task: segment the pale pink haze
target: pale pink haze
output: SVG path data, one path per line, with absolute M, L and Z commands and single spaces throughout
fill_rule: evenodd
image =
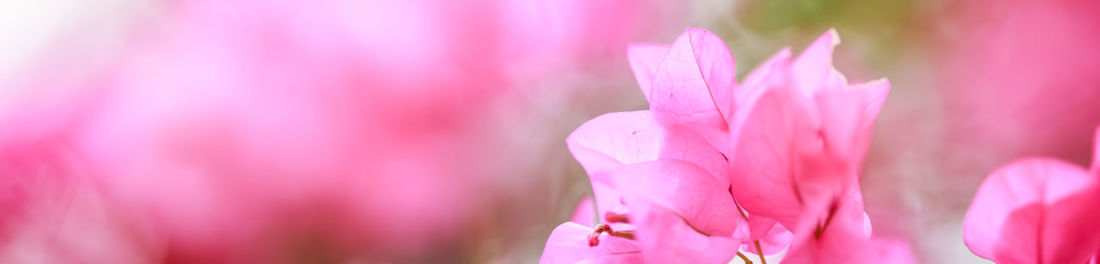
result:
M 787 248 L 788 263 L 814 263 L 837 260 L 854 263 L 904 263 L 913 261 L 903 241 L 873 238 L 859 191 L 858 178 L 870 139 L 872 123 L 887 95 L 890 84 L 884 80 L 851 86 L 831 65 L 832 48 L 840 42 L 835 31 L 829 31 L 792 61 L 786 47 L 749 74 L 740 85 L 736 84 L 734 57 L 721 39 L 707 30 L 688 28 L 671 44 L 631 44 L 626 52 L 640 87 L 650 104 L 650 110 L 609 113 L 586 122 L 567 138 L 568 147 L 590 177 L 598 217 L 613 230 L 627 230 L 634 236 L 610 236 L 617 245 L 629 245 L 626 250 L 581 246 L 585 225 L 566 223 L 558 227 L 547 241 L 542 263 L 570 263 L 583 260 L 600 262 L 605 259 L 640 261 L 651 263 L 686 262 L 725 263 L 740 249 L 755 253 L 755 242 L 760 242 L 765 254 L 775 254 Z M 839 254 L 854 245 L 860 248 L 859 254 Z M 629 221 L 620 221 L 619 215 L 628 215 Z
M 64 207 L 24 209 L 68 192 L 71 185 L 87 189 L 110 202 L 107 219 L 123 219 L 135 229 L 103 247 L 127 250 L 125 243 L 137 245 L 156 262 L 189 263 L 277 263 L 303 258 L 414 260 L 458 247 L 492 210 L 501 184 L 530 173 L 506 161 L 520 148 L 499 139 L 513 129 L 496 114 L 507 112 L 522 117 L 531 106 L 522 89 L 565 68 L 601 59 L 598 55 L 625 45 L 626 39 L 643 31 L 643 19 L 658 8 L 632 0 L 590 1 L 234 1 L 183 0 L 166 2 L 155 20 L 129 38 L 124 50 L 91 80 L 75 84 L 76 96 L 66 96 L 60 104 L 38 105 L 50 96 L 33 94 L 0 112 L 0 209 L 1 249 L 28 247 L 16 233 L 35 223 L 22 215 L 23 211 L 65 211 Z M 65 72 L 51 72 L 40 80 L 28 80 L 29 91 L 50 90 L 48 78 Z M 52 256 L 77 250 L 48 246 L 41 255 Z M 102 262 L 75 258 L 60 262 Z M 11 262 L 1 251 L 0 262 Z
M 1095 256 L 1100 248 L 1100 215 L 1100 175 L 1095 160 L 1100 152 L 1100 143 L 1094 150 L 1094 161 L 1090 170 L 1064 161 L 1048 158 L 1024 158 L 1003 166 L 991 173 L 978 190 L 966 215 L 963 226 L 965 244 L 977 255 L 1003 264 L 1026 263 L 1086 263 Z M 1096 138 L 1100 141 L 1100 129 Z

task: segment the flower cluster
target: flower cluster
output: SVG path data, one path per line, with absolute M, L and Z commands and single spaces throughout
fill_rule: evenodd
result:
M 541 263 L 609 262 L 682 263 L 725 263 L 734 260 L 767 262 L 781 258 L 782 263 L 907 263 L 913 261 L 907 245 L 901 241 L 872 237 L 869 219 L 864 210 L 858 180 L 871 135 L 872 124 L 889 91 L 889 81 L 881 80 L 850 86 L 845 77 L 832 67 L 832 50 L 840 42 L 837 33 L 831 29 L 810 45 L 801 55 L 792 59 L 790 49 L 784 48 L 737 83 L 734 59 L 723 40 L 707 30 L 689 28 L 671 44 L 630 44 L 627 53 L 639 86 L 650 104 L 650 110 L 610 113 L 594 118 L 575 130 L 567 140 L 569 149 L 590 177 L 594 198 L 583 201 L 572 221 L 559 225 L 548 238 Z
M 995 170 L 981 185 L 964 220 L 964 242 L 976 255 L 1001 263 L 1095 263 L 1100 247 L 1100 210 L 1100 182 L 1097 178 L 1100 173 L 1100 132 L 1098 130 L 1091 169 L 1087 170 L 1076 165 L 1050 158 L 1027 158 L 1019 160 Z

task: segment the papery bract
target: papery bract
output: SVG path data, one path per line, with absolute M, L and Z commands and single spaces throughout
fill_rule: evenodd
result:
M 792 245 L 791 250 L 784 258 L 783 263 L 795 264 L 800 263 L 894 263 L 901 264 L 914 263 L 907 243 L 897 240 L 872 237 L 866 216 L 862 211 L 861 201 L 853 199 L 846 199 L 830 207 L 830 216 L 816 227 L 813 234 L 806 240 Z
M 889 87 L 889 82 L 881 81 L 849 87 L 845 78 L 831 66 L 831 51 L 839 41 L 834 30 L 830 31 L 819 38 L 796 59 L 787 62 L 788 50 L 784 49 L 748 77 L 738 100 L 751 107 L 735 113 L 734 124 L 740 126 L 732 134 L 731 182 L 735 189 L 733 193 L 739 203 L 752 214 L 775 219 L 795 232 L 804 232 L 805 220 L 820 221 L 826 215 L 818 215 L 834 200 L 854 192 L 858 197 L 858 177 L 870 138 L 871 124 L 883 103 Z
M 653 77 L 651 90 L 648 98 L 652 110 L 664 114 L 670 115 L 674 122 L 698 122 L 703 126 L 711 125 L 716 127 L 725 126 L 724 113 L 729 113 L 732 102 L 732 94 L 735 70 L 733 57 L 724 42 L 712 33 L 701 29 L 689 28 L 682 33 L 672 45 L 668 53 L 659 65 Z
M 626 228 L 632 231 L 644 261 L 665 263 L 672 261 L 728 261 L 739 247 L 755 253 L 757 245 L 767 254 L 777 253 L 790 245 L 791 262 L 815 263 L 832 258 L 828 252 L 846 250 L 849 244 L 864 247 L 870 251 L 841 255 L 843 260 L 869 263 L 912 261 L 904 243 L 876 244 L 879 239 L 871 237 L 870 222 L 865 213 L 857 179 L 870 141 L 872 124 L 890 88 L 885 80 L 850 86 L 844 76 L 832 68 L 832 49 L 839 41 L 834 30 L 827 32 L 792 62 L 789 49 L 784 49 L 751 72 L 740 87 L 733 82 L 734 60 L 723 40 L 705 30 L 689 28 L 672 44 L 632 44 L 627 51 L 637 81 L 650 104 L 650 110 L 607 114 L 586 122 L 567 139 L 568 146 L 590 177 L 600 218 L 629 214 L 630 223 L 611 223 L 611 228 Z M 733 245 L 701 253 L 719 244 Z
M 985 181 L 977 192 L 966 215 L 963 226 L 966 245 L 977 255 L 1001 263 L 1085 263 L 1094 255 L 1100 243 L 1100 226 L 1094 224 L 1100 220 L 1100 197 L 1096 176 L 1077 166 L 1053 159 L 1031 158 L 1017 161 L 996 170 Z
M 565 222 L 554 229 L 547 241 L 539 263 L 547 264 L 589 262 L 596 263 L 642 263 L 642 256 L 635 241 L 612 236 L 601 238 L 599 246 L 590 246 L 588 237 L 592 232 L 592 227 L 583 225 L 573 222 Z

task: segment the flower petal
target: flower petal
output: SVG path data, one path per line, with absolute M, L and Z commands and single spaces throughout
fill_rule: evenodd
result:
M 740 205 L 754 216 L 772 218 L 789 227 L 800 218 L 803 201 L 798 192 L 798 184 L 793 177 L 795 173 L 793 165 L 800 161 L 799 153 L 801 148 L 820 146 L 814 127 L 816 122 L 811 119 L 808 99 L 788 87 L 777 87 L 764 94 L 745 117 L 732 150 L 730 177 L 734 196 Z
M 634 75 L 640 88 L 647 99 L 650 97 L 650 92 L 654 77 L 660 64 L 669 52 L 672 46 L 665 44 L 643 43 L 633 43 L 627 46 L 627 56 Z
M 809 94 L 822 90 L 833 89 L 841 89 L 846 85 L 846 81 L 843 76 L 833 68 L 832 61 L 833 50 L 840 42 L 840 38 L 835 29 L 830 29 L 816 40 L 809 46 L 796 58 L 792 64 L 792 68 L 797 86 L 803 91 Z
M 619 112 L 604 114 L 586 122 L 575 130 L 566 140 L 568 148 L 579 163 L 583 166 L 590 177 L 622 165 L 654 160 L 658 158 L 661 145 L 664 140 L 664 131 L 656 122 L 650 111 L 635 111 L 631 112 Z
M 650 109 L 667 115 L 677 122 L 685 122 L 700 123 L 720 127 L 725 126 L 724 113 L 729 113 L 732 103 L 735 69 L 733 57 L 725 43 L 717 36 L 706 30 L 688 27 L 674 42 L 668 54 L 657 70 L 649 97 Z
M 1100 201 L 1100 193 L 1097 189 L 1095 176 L 1074 165 L 1051 159 L 1024 159 L 1002 167 L 992 173 L 979 188 L 964 220 L 964 242 L 978 256 L 1004 263 L 1083 263 L 1091 258 L 1100 244 L 1100 238 L 1094 235 L 1100 233 L 1098 205 Z
M 548 238 L 539 263 L 548 264 L 566 263 L 570 264 L 587 261 L 599 263 L 640 263 L 642 259 L 638 248 L 634 241 L 617 237 L 604 235 L 600 237 L 600 244 L 594 247 L 589 246 L 587 237 L 593 229 L 573 222 L 566 222 L 555 228 Z
M 673 159 L 689 161 L 706 169 L 723 185 L 728 185 L 727 166 L 727 158 L 708 139 L 717 142 L 724 142 L 724 138 L 715 132 L 708 135 L 700 134 L 700 130 L 676 125 L 663 126 L 657 123 L 651 111 L 635 111 L 633 112 L 620 112 L 605 114 L 588 121 L 572 133 L 566 141 L 570 150 L 586 171 L 593 181 L 607 181 L 598 177 L 601 173 L 624 165 L 660 159 Z M 718 143 L 724 146 L 728 144 Z
M 791 248 L 783 262 L 787 264 L 814 263 L 865 263 L 869 264 L 886 263 L 913 263 L 913 259 L 906 243 L 900 241 L 873 238 L 867 233 L 862 205 L 854 203 L 852 199 L 847 199 L 847 203 L 842 200 L 832 211 L 832 215 L 815 234 L 803 243 L 792 244 Z
M 847 160 L 852 168 L 861 168 L 870 144 L 873 123 L 885 101 L 890 89 L 890 82 L 884 78 L 845 90 L 830 90 L 822 91 L 816 95 L 817 106 L 821 116 L 826 146 L 836 155 Z
M 685 223 L 684 219 L 671 210 L 655 204 L 650 204 L 647 200 L 638 199 L 636 200 L 629 200 L 638 216 L 637 242 L 647 263 L 726 263 L 735 256 L 740 242 L 728 236 L 721 236 L 715 235 L 709 236 L 699 233 Z
M 584 196 L 578 204 L 571 217 L 570 221 L 586 226 L 595 226 L 597 222 L 596 221 L 596 216 L 595 205 L 591 196 Z
M 692 226 L 710 235 L 721 236 L 731 236 L 741 223 L 742 219 L 726 186 L 721 185 L 701 167 L 688 162 L 673 160 L 660 160 L 625 166 L 610 172 L 609 178 L 614 179 L 617 188 L 628 199 L 643 199 L 652 204 L 666 208 L 681 216 Z M 632 213 L 636 213 L 634 205 L 628 203 Z
M 835 154 L 848 160 L 849 164 L 855 168 L 861 167 L 871 142 L 871 128 L 890 91 L 890 81 L 886 79 L 879 79 L 863 85 L 857 86 L 852 89 L 840 90 L 825 90 L 816 95 L 817 108 L 821 115 L 824 135 L 827 149 Z
M 756 248 L 754 243 L 758 241 L 765 256 L 777 254 L 788 247 L 792 241 L 793 237 L 792 233 L 781 225 L 773 222 L 773 226 L 766 231 L 759 240 L 753 240 L 745 241 L 741 248 L 746 252 L 760 255 Z
M 783 48 L 771 57 L 747 74 L 743 81 L 741 86 L 734 92 L 738 109 L 747 109 L 770 87 L 777 85 L 777 83 L 785 83 L 788 76 L 791 52 L 789 48 Z

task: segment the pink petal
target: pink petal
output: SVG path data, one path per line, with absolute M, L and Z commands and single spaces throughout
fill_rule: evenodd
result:
M 547 240 L 542 256 L 539 262 L 545 264 L 588 262 L 605 263 L 640 263 L 642 259 L 638 248 L 633 241 L 627 239 L 605 235 L 601 236 L 599 245 L 591 248 L 588 243 L 588 235 L 592 232 L 592 228 L 571 222 L 566 222 L 556 227 Z
M 846 82 L 842 75 L 835 71 L 832 65 L 832 56 L 834 47 L 840 43 L 840 37 L 834 29 L 830 29 L 816 40 L 802 52 L 800 56 L 793 61 L 792 68 L 797 85 L 803 91 L 809 94 L 818 91 L 828 89 L 842 89 Z
M 597 222 L 596 221 L 596 211 L 594 203 L 591 196 L 584 196 L 578 204 L 572 216 L 571 217 L 570 221 L 586 226 L 595 226 Z
M 702 29 L 688 28 L 675 41 L 665 59 L 657 69 L 649 99 L 651 110 L 665 114 L 677 122 L 687 122 L 707 124 L 716 127 L 726 126 L 723 113 L 729 113 L 732 102 L 735 69 L 733 57 L 725 43 L 714 34 Z
M 663 126 L 657 123 L 651 111 L 635 111 L 633 112 L 620 112 L 605 114 L 590 120 L 574 131 L 566 141 L 570 150 L 586 171 L 593 181 L 606 181 L 598 178 L 601 173 L 624 165 L 660 159 L 673 159 L 689 161 L 705 168 L 723 185 L 728 185 L 727 166 L 728 160 L 707 139 L 724 142 L 723 137 L 714 132 L 709 136 L 698 133 L 699 129 L 694 129 L 677 125 Z
M 730 237 L 713 235 L 709 236 L 699 233 L 689 226 L 685 222 L 676 212 L 655 204 L 650 204 L 645 199 L 629 200 L 638 217 L 637 242 L 647 263 L 726 263 L 735 256 L 737 248 L 740 242 Z
M 781 87 L 766 92 L 745 117 L 733 150 L 730 169 L 730 176 L 733 194 L 740 205 L 754 216 L 772 218 L 787 226 L 792 226 L 800 217 L 802 198 L 797 191 L 799 182 L 794 181 L 792 164 L 796 164 L 801 160 L 796 155 L 804 148 L 810 148 L 821 144 L 816 134 L 814 122 L 811 118 L 808 100 L 791 88 Z
M 660 150 L 659 159 L 688 161 L 703 168 L 718 181 L 717 186 L 729 186 L 728 169 L 728 157 L 714 146 L 727 146 L 726 139 L 726 134 L 719 134 L 712 130 L 710 134 L 705 134 L 697 129 L 675 125 L 665 127 L 666 134 Z
M 869 264 L 886 263 L 913 263 L 912 255 L 904 242 L 893 240 L 887 240 L 872 238 L 865 231 L 865 224 L 862 210 L 856 203 L 840 203 L 833 211 L 833 216 L 805 243 L 792 244 L 791 248 L 782 263 L 789 264 L 814 263 L 865 263 Z
M 651 86 L 658 67 L 670 50 L 671 46 L 666 44 L 640 43 L 633 43 L 627 46 L 627 56 L 635 77 L 640 88 L 647 99 L 650 97 Z
M 636 111 L 632 112 L 617 112 L 602 115 L 586 122 L 575 130 L 566 140 L 569 150 L 590 176 L 627 164 L 656 160 L 658 156 L 661 145 L 664 140 L 664 131 L 656 122 L 650 111 Z
M 790 48 L 783 48 L 771 57 L 747 74 L 739 88 L 735 90 L 735 96 L 738 108 L 743 109 L 747 109 L 751 108 L 751 104 L 755 102 L 768 88 L 785 82 L 784 78 L 788 77 L 791 52 Z
M 726 186 L 720 184 L 702 168 L 689 162 L 673 160 L 660 160 L 625 166 L 610 172 L 609 178 L 614 179 L 616 186 L 622 193 L 624 197 L 644 200 L 649 203 L 666 208 L 674 212 L 696 228 L 707 234 L 718 236 L 731 236 L 741 223 L 742 219 L 734 204 Z M 628 204 L 635 215 L 635 205 Z
M 793 237 L 793 234 L 781 225 L 773 223 L 772 227 L 758 240 L 753 240 L 745 241 L 741 248 L 744 251 L 755 254 L 760 255 L 756 248 L 754 241 L 759 241 L 762 250 L 766 256 L 777 254 L 788 247 L 792 241 Z
M 624 205 L 622 193 L 608 183 L 595 181 L 591 181 L 597 212 L 596 217 L 605 222 L 604 218 L 609 212 L 622 215 L 630 215 L 629 208 Z M 629 223 L 609 223 L 614 230 L 624 230 L 633 229 L 634 225 Z
M 873 123 L 884 103 L 890 89 L 890 84 L 888 80 L 883 79 L 874 81 L 845 90 L 830 90 L 822 91 L 816 95 L 816 102 L 821 116 L 826 147 L 840 157 L 847 159 L 852 168 L 861 168 L 870 144 Z
M 1097 189 L 1095 176 L 1074 165 L 1051 159 L 1024 159 L 1000 168 L 992 173 L 978 190 L 964 221 L 964 242 L 976 255 L 1003 263 L 1083 263 L 1091 258 L 1100 244 L 1100 237 L 1096 236 L 1100 231 L 1100 214 L 1097 210 L 1100 194 Z

